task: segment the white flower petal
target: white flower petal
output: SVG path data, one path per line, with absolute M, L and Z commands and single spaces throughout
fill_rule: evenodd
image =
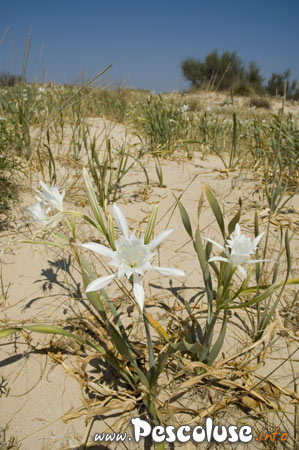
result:
M 125 217 L 121 209 L 117 205 L 115 202 L 113 205 L 113 211 L 115 220 L 118 227 L 122 234 L 128 239 L 129 237 L 129 230 L 127 222 Z
M 118 267 L 118 278 L 120 279 L 121 277 L 125 275 L 126 271 L 126 270 L 124 266 L 125 265 L 117 265 L 115 264 L 116 267 Z
M 63 200 L 65 193 L 65 188 L 62 193 L 61 195 L 57 186 L 54 186 L 50 187 L 47 185 L 42 181 L 40 181 L 40 184 L 43 189 L 42 191 L 37 191 L 39 195 L 40 196 L 36 196 L 37 200 L 42 201 L 43 201 L 54 208 L 60 211 L 61 212 L 63 212 Z
M 170 268 L 155 266 L 151 266 L 152 269 L 162 274 L 162 275 L 173 276 L 184 276 L 186 275 L 185 272 L 179 269 L 174 268 Z
M 239 223 L 237 223 L 235 227 L 234 234 L 234 236 L 240 236 L 241 234 L 241 228 Z
M 144 291 L 140 278 L 137 274 L 134 274 L 133 277 L 133 289 L 134 295 L 139 306 L 141 310 L 142 312 L 144 308 Z
M 226 258 L 219 256 L 217 257 L 216 255 L 215 257 L 211 257 L 208 262 L 218 261 L 229 262 L 230 262 L 228 258 Z
M 240 271 L 244 278 L 248 277 L 247 276 L 247 273 L 243 266 L 239 265 L 237 265 L 237 269 Z
M 30 216 L 32 218 L 29 222 L 33 223 L 37 223 L 42 226 L 45 227 L 47 226 L 48 222 L 50 219 L 47 215 L 47 211 L 45 211 L 45 206 L 44 204 L 41 200 L 40 202 L 36 202 L 36 203 L 27 208 L 26 207 L 22 207 L 22 209 L 26 215 Z
M 82 247 L 90 250 L 103 256 L 107 256 L 113 258 L 114 254 L 113 250 L 112 250 L 105 246 L 97 243 L 92 242 L 88 242 L 80 245 Z
M 257 236 L 253 241 L 253 243 L 255 247 L 255 249 L 258 245 L 264 234 L 264 232 L 263 232 Z
M 117 274 L 115 272 L 115 274 L 104 276 L 96 279 L 90 283 L 87 287 L 85 292 L 91 292 L 96 291 L 102 289 L 106 286 L 115 278 Z
M 155 248 L 168 236 L 175 230 L 173 229 L 168 229 L 170 230 L 166 230 L 157 235 L 152 241 L 147 244 L 149 248 L 151 251 Z
M 209 238 L 202 237 L 204 238 L 201 239 L 206 240 L 210 242 L 222 250 L 226 252 L 228 251 L 220 244 Z
M 48 193 L 49 194 L 51 194 L 50 187 L 44 183 L 44 182 L 40 180 L 40 184 L 44 191 Z

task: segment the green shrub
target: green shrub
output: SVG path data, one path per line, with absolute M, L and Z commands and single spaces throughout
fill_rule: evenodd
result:
M 241 80 L 233 84 L 232 89 L 234 95 L 245 96 L 249 96 L 254 94 L 255 93 L 254 89 L 247 80 L 243 79 L 245 80 Z
M 184 77 L 189 81 L 190 81 L 193 87 L 205 87 L 223 90 L 231 88 L 233 84 L 241 80 L 246 79 L 246 72 L 241 60 L 235 52 L 225 52 L 220 56 L 218 55 L 217 50 L 214 50 L 206 56 L 202 63 L 199 59 L 189 58 L 181 62 L 181 67 Z
M 246 79 L 251 86 L 255 88 L 255 90 L 258 90 L 263 88 L 264 77 L 260 74 L 260 69 L 254 61 L 251 61 L 249 64 L 247 73 L 246 74 Z
M 10 87 L 14 86 L 22 81 L 22 77 L 20 76 L 15 75 L 8 72 L 1 72 L 0 75 L 0 87 Z
M 269 101 L 265 98 L 261 97 L 252 97 L 254 98 L 250 99 L 249 106 L 252 107 L 260 108 L 271 109 L 271 105 Z
M 291 99 L 298 100 L 299 98 L 299 85 L 297 80 L 291 81 L 290 76 L 290 70 L 288 69 L 282 74 L 272 73 L 271 77 L 268 81 L 268 83 L 266 87 L 267 91 L 270 95 L 277 96 L 283 96 L 285 93 L 287 99 Z

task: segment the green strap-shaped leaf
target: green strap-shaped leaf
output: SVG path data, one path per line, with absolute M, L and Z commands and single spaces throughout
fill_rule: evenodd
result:
M 192 239 L 193 239 L 193 235 L 192 228 L 189 216 L 185 208 L 181 202 L 181 201 L 177 199 L 177 202 L 181 216 L 185 229 L 191 238 Z
M 217 201 L 211 190 L 210 190 L 208 186 L 204 187 L 207 198 L 211 208 L 214 214 L 222 234 L 224 239 L 225 239 L 225 228 L 223 216 L 221 210 Z
M 194 244 L 194 247 L 196 251 L 200 264 L 201 268 L 203 273 L 205 273 L 206 268 L 207 264 L 206 253 L 203 248 L 200 232 L 200 231 L 197 227 L 196 232 Z
M 145 245 L 149 243 L 150 240 L 153 233 L 154 227 L 156 222 L 158 210 L 158 205 L 155 205 L 150 215 L 147 225 L 144 237 L 144 243 Z
M 222 327 L 219 335 L 211 351 L 208 353 L 207 358 L 207 365 L 211 365 L 214 362 L 222 348 L 224 340 L 226 334 L 227 320 L 227 316 L 228 312 L 226 311 L 225 310 L 222 323 Z
M 84 339 L 74 334 L 69 331 L 62 328 L 50 325 L 44 324 L 36 324 L 32 325 L 28 325 L 20 327 L 13 327 L 0 330 L 0 339 L 22 330 L 34 331 L 36 332 L 48 334 L 54 334 L 63 335 L 71 338 L 82 344 L 87 345 L 91 347 L 99 352 L 104 355 L 106 355 L 106 351 L 102 346 L 94 344 L 86 339 Z
M 115 236 L 113 220 L 112 216 L 109 213 L 107 223 L 107 229 L 109 238 L 109 242 L 112 249 L 114 251 L 116 250 L 115 243 Z
M 253 305 L 257 303 L 271 295 L 273 291 L 280 287 L 284 285 L 290 285 L 299 284 L 299 278 L 292 278 L 294 279 L 289 279 L 286 281 L 284 280 L 269 286 L 261 285 L 263 286 L 256 286 L 248 288 L 243 290 L 239 295 L 244 295 L 252 292 L 256 292 L 259 288 L 259 290 L 263 290 L 263 292 L 254 297 L 250 300 L 244 303 L 237 305 L 230 306 L 228 309 L 238 309 Z
M 15 327 L 11 327 L 9 328 L 1 329 L 0 332 L 0 339 L 3 338 L 7 337 L 21 330 L 21 328 Z
M 235 229 L 236 224 L 239 223 L 241 215 L 241 207 L 240 207 L 236 214 L 229 223 L 228 226 L 228 231 L 229 235 L 231 235 Z
M 285 234 L 285 246 L 287 257 L 287 270 L 286 277 L 283 283 L 281 283 L 281 289 L 278 295 L 269 312 L 267 308 L 266 308 L 264 313 L 260 324 L 259 325 L 259 332 L 256 338 L 259 339 L 270 322 L 275 311 L 277 307 L 281 297 L 284 289 L 289 280 L 288 279 L 291 269 L 291 253 L 289 244 L 288 231 L 288 229 Z
M 99 295 L 97 292 L 87 292 L 86 295 L 89 301 L 95 309 L 100 315 L 102 319 L 102 320 L 106 321 L 107 319 L 106 313 L 103 304 Z M 86 289 L 89 283 L 90 283 L 90 279 L 89 278 L 83 269 L 82 269 L 81 273 L 84 287 Z
M 108 234 L 106 228 L 104 224 L 99 205 L 97 201 L 95 193 L 93 189 L 92 184 L 87 171 L 84 167 L 83 170 L 83 177 L 88 196 L 90 204 L 91 207 L 96 220 L 100 227 L 103 233 L 107 238 Z

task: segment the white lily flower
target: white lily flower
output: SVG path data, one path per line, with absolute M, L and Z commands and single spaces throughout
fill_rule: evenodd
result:
M 47 215 L 48 209 L 46 212 L 45 208 L 45 204 L 42 202 L 36 202 L 36 203 L 29 207 L 22 207 L 23 212 L 32 218 L 31 219 L 30 222 L 35 223 L 37 223 L 42 226 L 45 227 L 47 226 L 49 219 Z
M 63 200 L 65 193 L 65 188 L 62 193 L 61 195 L 57 186 L 54 186 L 50 187 L 44 183 L 45 182 L 40 181 L 40 184 L 43 189 L 44 190 L 40 191 L 37 190 L 38 194 L 39 195 L 35 197 L 38 201 L 43 202 L 47 205 L 56 209 L 61 212 L 63 212 Z
M 250 255 L 254 254 L 257 249 L 258 245 L 264 234 L 264 233 L 259 234 L 253 241 L 248 237 L 241 233 L 241 228 L 239 223 L 237 223 L 234 232 L 230 235 L 230 239 L 227 239 L 227 245 L 230 249 L 230 252 L 224 247 L 220 244 L 209 238 L 203 238 L 212 243 L 222 250 L 227 257 L 218 256 L 210 258 L 208 262 L 217 261 L 221 261 L 226 262 L 237 268 L 246 279 L 247 273 L 242 264 L 249 263 L 256 263 L 264 260 L 249 260 Z
M 189 109 L 189 105 L 185 104 L 183 105 L 182 105 L 180 109 L 181 109 L 181 111 L 183 114 L 187 112 Z
M 103 256 L 107 256 L 111 258 L 110 265 L 116 267 L 117 271 L 113 274 L 104 276 L 96 279 L 87 286 L 86 292 L 96 291 L 102 289 L 109 284 L 112 280 L 116 278 L 120 279 L 124 275 L 129 279 L 133 276 L 133 293 L 142 312 L 144 308 L 144 289 L 140 277 L 148 270 L 154 270 L 164 275 L 175 276 L 183 276 L 186 274 L 180 269 L 159 267 L 151 265 L 150 260 L 157 254 L 152 252 L 169 234 L 173 232 L 173 229 L 165 230 L 157 236 L 148 244 L 144 244 L 144 236 L 137 238 L 134 232 L 129 236 L 129 228 L 125 216 L 119 207 L 113 203 L 113 210 L 115 221 L 122 234 L 119 239 L 115 242 L 116 251 L 97 243 L 90 242 L 80 245 Z

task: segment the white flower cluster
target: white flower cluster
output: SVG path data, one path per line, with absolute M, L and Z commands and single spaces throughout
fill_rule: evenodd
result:
M 31 218 L 30 222 L 39 224 L 44 228 L 51 223 L 53 224 L 57 222 L 54 218 L 48 215 L 52 207 L 60 212 L 63 212 L 63 201 L 65 193 L 65 188 L 61 194 L 60 194 L 57 186 L 50 187 L 40 180 L 40 184 L 43 190 L 39 191 L 37 190 L 38 195 L 35 197 L 38 201 L 30 207 L 23 207 L 22 209 L 26 215 L 30 216 Z

